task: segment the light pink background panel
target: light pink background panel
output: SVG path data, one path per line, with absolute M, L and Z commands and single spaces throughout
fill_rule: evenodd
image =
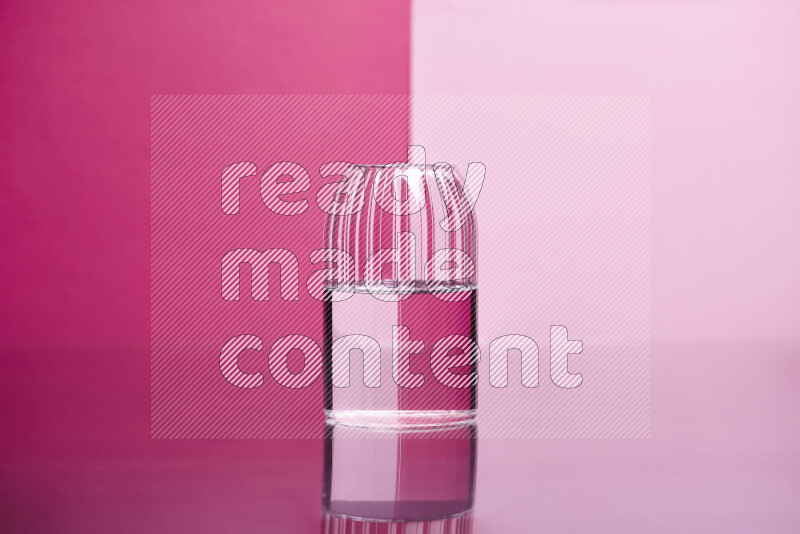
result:
M 797 2 L 744 0 L 687 2 L 660 0 L 651 2 L 578 0 L 569 2 L 500 0 L 496 2 L 435 0 L 413 3 L 412 88 L 417 94 L 520 94 L 649 95 L 651 112 L 652 250 L 652 334 L 654 341 L 800 339 L 800 249 L 798 243 L 800 183 L 800 160 L 796 154 L 800 141 L 800 73 L 797 62 L 799 12 Z M 525 191 L 537 186 L 518 175 L 504 177 L 508 188 Z M 435 118 L 415 112 L 414 122 Z
M 798 243 L 800 183 L 800 103 L 800 72 L 797 68 L 799 5 L 791 1 L 575 1 L 571 2 L 502 0 L 494 2 L 429 0 L 413 2 L 412 90 L 422 94 L 650 95 L 651 168 L 651 431 L 649 440 L 592 440 L 482 441 L 478 466 L 476 532 L 703 532 L 726 533 L 796 532 L 800 521 L 797 505 L 800 439 L 797 416 L 800 339 L 800 251 Z M 514 175 L 514 187 L 526 187 L 522 175 Z

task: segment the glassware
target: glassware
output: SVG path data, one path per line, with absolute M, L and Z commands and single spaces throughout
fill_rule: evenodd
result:
M 340 173 L 344 181 L 322 187 L 318 201 L 330 215 L 325 225 L 325 259 L 331 265 L 324 295 L 325 407 L 326 420 L 323 498 L 323 534 L 413 532 L 464 534 L 471 532 L 476 459 L 477 299 L 475 263 L 476 230 L 464 187 L 448 164 L 351 165 L 333 165 L 328 174 Z
M 317 197 L 328 213 L 323 240 L 332 266 L 324 298 L 325 341 L 325 414 L 327 423 L 381 430 L 405 431 L 468 425 L 476 419 L 477 340 L 476 227 L 466 199 L 464 185 L 449 165 L 393 164 L 389 165 L 352 165 L 335 170 L 346 180 L 327 186 L 328 203 Z

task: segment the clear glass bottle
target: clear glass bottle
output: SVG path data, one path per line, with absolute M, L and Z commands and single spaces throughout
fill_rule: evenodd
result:
M 443 428 L 473 423 L 476 415 L 477 339 L 476 229 L 463 184 L 450 165 L 394 164 L 390 165 L 355 165 L 337 170 L 346 180 L 329 186 L 324 241 L 333 270 L 326 286 L 324 307 L 325 335 L 325 414 L 327 423 L 397 431 Z
M 477 347 L 476 230 L 463 185 L 449 166 L 416 164 L 345 166 L 326 170 L 344 177 L 343 181 L 323 187 L 317 200 L 329 214 L 325 228 L 326 260 L 331 264 L 324 297 L 325 411 L 326 418 L 323 499 L 323 534 L 353 534 L 365 532 L 438 532 L 444 534 L 466 534 L 471 531 L 476 459 L 476 424 Z

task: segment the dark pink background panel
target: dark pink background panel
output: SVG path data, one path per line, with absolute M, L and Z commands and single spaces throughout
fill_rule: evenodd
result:
M 4 371 L 0 380 L 0 399 L 4 405 L 1 437 L 0 530 L 7 532 L 180 532 L 259 531 L 315 532 L 318 526 L 322 470 L 321 444 L 317 441 L 168 441 L 150 440 L 150 359 L 149 355 L 150 275 L 150 103 L 153 94 L 407 94 L 409 83 L 409 4 L 404 1 L 200 2 L 162 2 L 4 2 L 0 8 L 0 159 L 3 163 L 3 245 L 0 341 Z

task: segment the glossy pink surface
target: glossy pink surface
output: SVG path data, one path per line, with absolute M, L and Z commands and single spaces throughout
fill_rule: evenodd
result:
M 800 398 L 796 383 L 799 372 L 797 349 L 790 344 L 686 345 L 654 346 L 652 394 L 653 430 L 650 440 L 481 440 L 479 446 L 475 524 L 477 533 L 596 530 L 611 532 L 792 532 L 800 519 L 796 504 L 799 469 L 796 456 L 800 441 L 795 411 Z M 4 422 L 3 451 L 2 518 L 8 532 L 276 532 L 318 533 L 322 479 L 322 444 L 315 440 L 149 440 L 148 373 L 140 364 L 148 352 L 144 348 L 137 350 L 4 351 L 3 404 L 15 407 L 20 415 Z M 110 360 L 111 355 L 132 362 L 124 368 Z

